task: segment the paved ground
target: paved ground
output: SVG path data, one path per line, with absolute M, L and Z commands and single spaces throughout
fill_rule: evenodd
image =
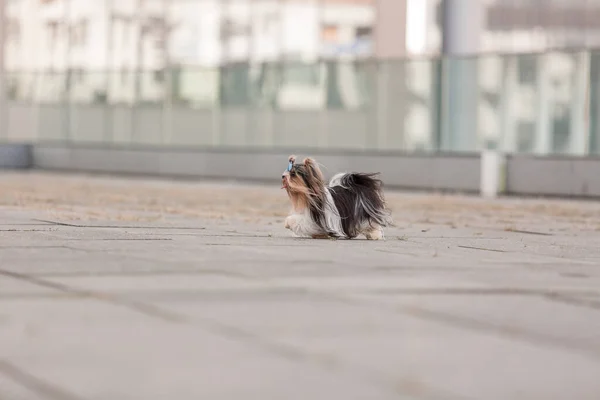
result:
M 386 242 L 311 240 L 292 239 L 282 225 L 287 206 L 285 195 L 275 187 L 122 179 L 30 173 L 0 174 L 0 399 L 94 399 L 98 400 L 233 399 L 279 400 L 390 399 L 578 399 L 600 399 L 600 203 L 508 199 L 493 201 L 457 196 L 387 193 L 398 227 L 389 230 Z

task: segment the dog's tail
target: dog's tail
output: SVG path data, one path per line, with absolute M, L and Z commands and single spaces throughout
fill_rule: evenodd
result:
M 383 192 L 383 183 L 379 177 L 379 173 L 346 173 L 340 174 L 333 177 L 330 182 L 330 187 L 334 187 L 338 186 L 354 192 L 358 202 L 357 206 L 364 212 L 371 225 L 379 225 L 384 227 L 393 225 L 390 211 L 387 208 Z

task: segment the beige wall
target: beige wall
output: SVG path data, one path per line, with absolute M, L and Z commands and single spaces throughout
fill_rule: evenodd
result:
M 375 29 L 375 57 L 380 58 L 393 58 L 404 57 L 406 52 L 406 6 L 407 0 L 376 0 L 377 6 L 377 13 Z

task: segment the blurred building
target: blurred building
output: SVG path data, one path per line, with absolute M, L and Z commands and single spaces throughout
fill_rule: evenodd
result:
M 479 51 L 485 53 L 523 53 L 540 52 L 552 49 L 592 48 L 600 47 L 600 0 L 473 0 L 484 4 L 483 29 L 480 33 Z M 407 0 L 408 15 L 406 24 L 407 34 L 408 53 L 436 55 L 442 51 L 443 0 Z
M 91 70 L 131 68 L 151 70 L 160 69 L 167 65 L 212 66 L 232 62 L 281 60 L 313 60 L 317 58 L 366 57 L 394 58 L 413 55 L 435 55 L 441 51 L 442 0 L 4 0 L 6 8 L 6 70 L 59 70 L 67 68 Z M 481 33 L 480 50 L 484 52 L 533 52 L 552 48 L 600 46 L 600 0 L 473 0 L 485 3 L 484 29 Z
M 483 51 L 506 52 L 524 52 L 543 51 L 548 49 L 587 48 L 600 46 L 600 0 L 494 0 L 490 2 L 489 9 L 487 13 L 487 34 L 484 41 Z
M 6 70 L 60 70 L 68 67 L 92 70 L 107 69 L 136 68 L 150 70 L 159 69 L 167 65 L 214 66 L 229 62 L 287 60 L 313 60 L 319 57 L 368 56 L 372 54 L 375 8 L 370 0 L 89 0 L 5 0 L 7 9 Z

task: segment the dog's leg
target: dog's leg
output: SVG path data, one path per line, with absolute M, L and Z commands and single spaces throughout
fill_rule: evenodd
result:
M 298 220 L 297 219 L 294 215 L 289 215 L 285 220 L 285 228 L 294 231 L 298 224 Z
M 374 227 L 369 226 L 363 233 L 365 236 L 367 240 L 385 240 L 384 233 L 382 227 L 378 226 L 374 226 Z
M 312 220 L 304 215 L 300 214 L 292 214 L 285 219 L 285 228 L 291 230 L 296 236 L 301 237 L 317 239 L 324 239 L 328 238 L 327 233 L 322 231 Z
M 309 232 L 307 232 L 304 223 L 303 216 L 295 214 L 292 214 L 286 218 L 285 223 L 285 227 L 293 232 L 295 236 L 300 237 L 310 237 Z

